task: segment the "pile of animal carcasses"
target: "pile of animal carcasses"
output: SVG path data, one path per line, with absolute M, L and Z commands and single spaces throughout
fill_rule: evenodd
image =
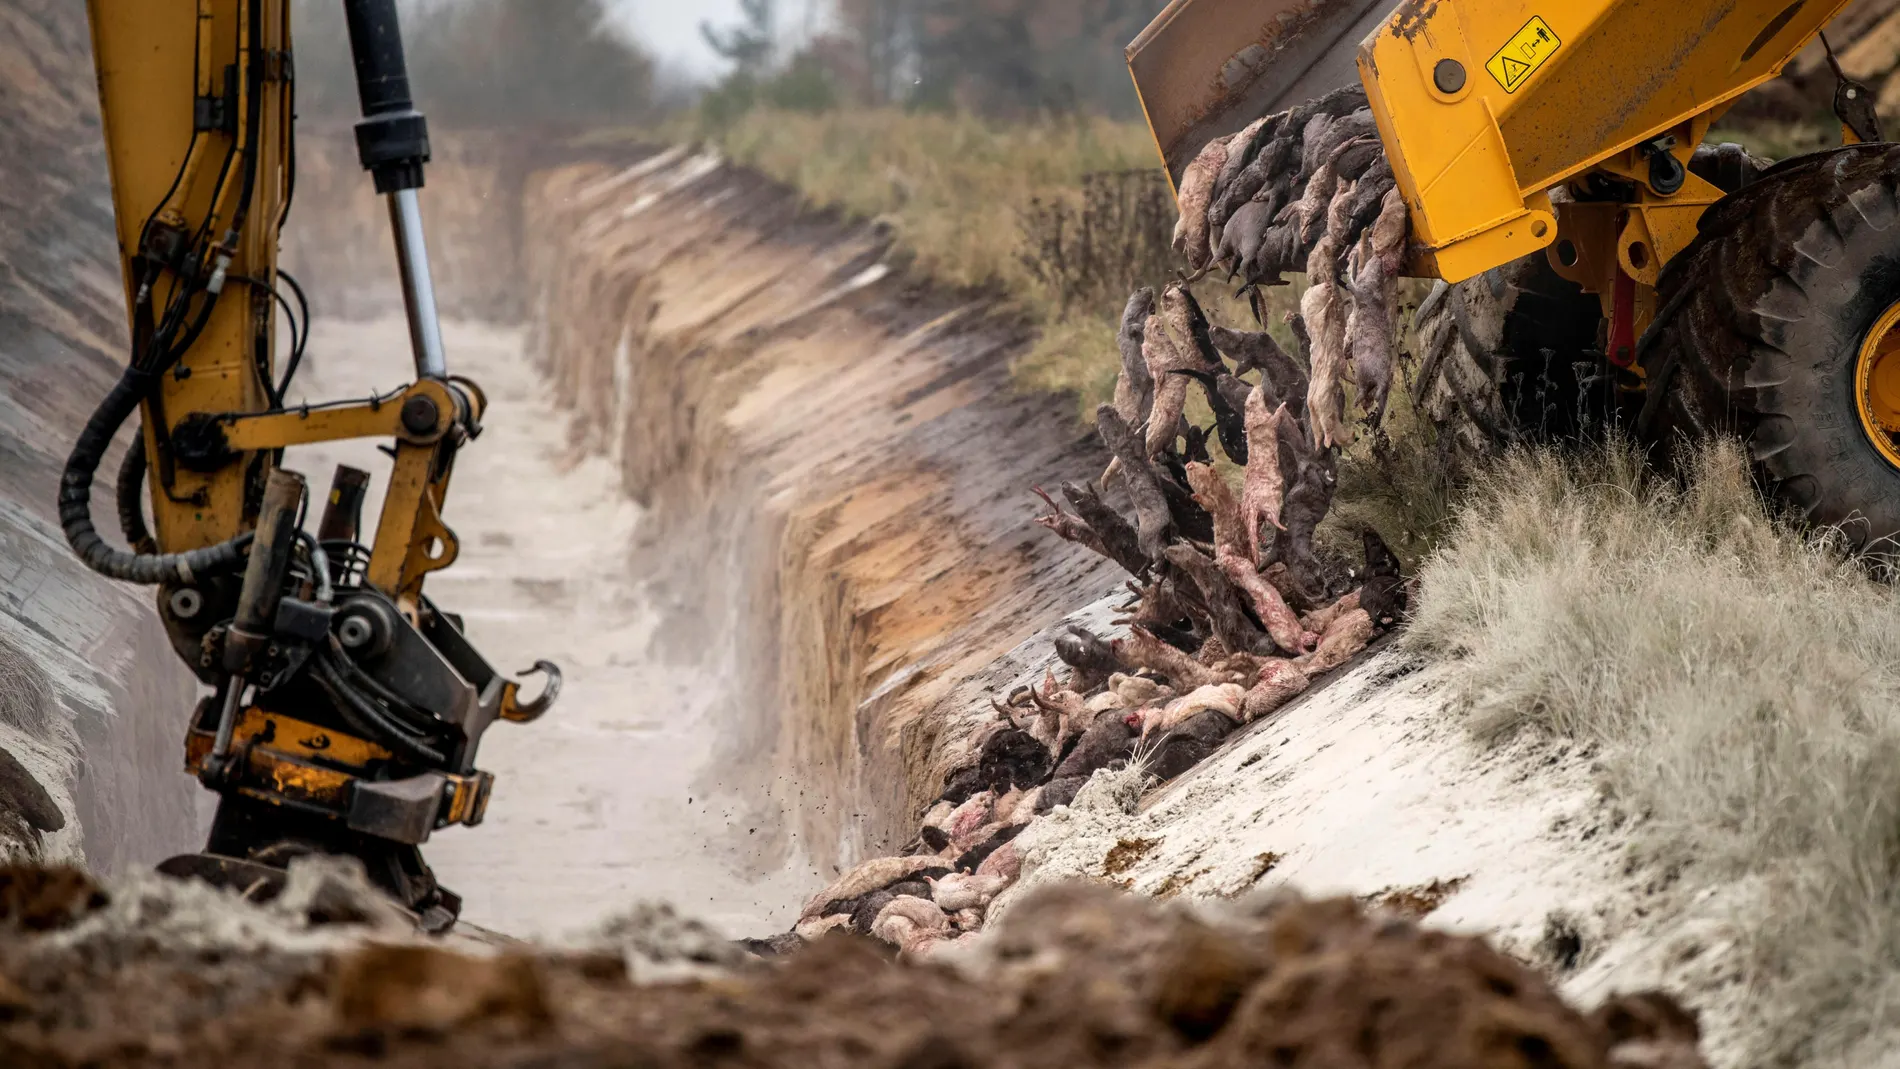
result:
M 1309 285 L 1300 305 L 1311 349 L 1307 404 L 1316 443 L 1322 447 L 1350 444 L 1352 432 L 1344 412 L 1344 381 L 1352 378 L 1363 418 L 1375 428 L 1382 420 L 1395 369 L 1396 284 L 1405 263 L 1410 232 L 1409 216 L 1361 88 L 1349 87 L 1293 109 L 1260 119 L 1235 134 L 1209 142 L 1181 176 L 1175 245 L 1195 278 L 1218 267 L 1253 295 L 1257 312 L 1259 286 L 1280 285 L 1283 272 L 1304 271 Z
M 1123 311 L 1118 338 L 1121 369 L 1113 402 L 1097 410 L 1097 429 L 1112 459 L 1098 483 L 1063 483 L 1064 506 L 1038 488 L 1048 510 L 1037 523 L 1119 564 L 1131 575 L 1117 639 L 1070 627 L 1054 643 L 1067 672 L 993 701 L 998 716 L 973 735 L 957 741 L 941 797 L 924 815 L 909 854 L 860 863 L 810 900 L 794 932 L 804 942 L 846 926 L 920 956 L 981 929 L 986 908 L 1021 872 L 1016 838 L 1036 817 L 1073 800 L 1092 774 L 1139 758 L 1145 773 L 1166 781 L 1194 767 L 1241 726 L 1269 715 L 1356 655 L 1402 614 L 1406 590 L 1398 562 L 1373 530 L 1363 532 L 1365 568 L 1353 569 L 1318 552 L 1313 536 L 1332 505 L 1340 449 L 1350 442 L 1343 388 L 1350 374 L 1367 422 L 1381 420 L 1396 358 L 1394 286 L 1405 256 L 1410 224 L 1361 92 L 1351 89 L 1263 120 L 1206 146 L 1181 181 L 1177 244 L 1197 277 L 1218 263 L 1251 287 L 1278 282 L 1281 271 L 1306 269 L 1311 285 L 1289 323 L 1304 352 L 1297 360 L 1266 334 L 1213 326 L 1185 284 L 1135 293 Z M 1186 417 L 1189 392 L 1198 387 L 1215 417 L 1212 428 L 1195 427 Z M 1244 471 L 1237 490 L 1215 466 L 1215 448 Z

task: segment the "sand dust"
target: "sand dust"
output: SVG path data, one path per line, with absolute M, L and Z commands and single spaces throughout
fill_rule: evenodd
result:
M 611 462 L 570 449 L 568 425 L 523 349 L 522 331 L 451 323 L 446 326 L 450 371 L 477 379 L 491 401 L 484 432 L 459 458 L 445 518 L 462 545 L 457 564 L 429 580 L 428 592 L 445 610 L 462 614 L 474 643 L 502 670 L 522 670 L 542 656 L 558 661 L 567 677 L 557 708 L 534 725 L 497 724 L 486 736 L 479 764 L 499 777 L 485 824 L 441 832 L 424 850 L 443 881 L 465 897 L 468 921 L 514 935 L 556 934 L 583 928 L 645 900 L 665 900 L 735 936 L 788 927 L 802 898 L 825 881 L 807 868 L 772 865 L 750 842 L 764 837 L 774 811 L 722 779 L 711 763 L 727 696 L 720 684 L 730 649 L 655 643 L 666 616 L 646 599 L 628 556 L 642 515 L 623 493 Z M 412 378 L 406 331 L 401 322 L 319 323 L 295 394 L 327 399 L 391 389 Z M 306 473 L 319 493 L 339 460 L 373 471 L 380 483 L 389 466 L 369 442 L 292 451 L 286 465 Z

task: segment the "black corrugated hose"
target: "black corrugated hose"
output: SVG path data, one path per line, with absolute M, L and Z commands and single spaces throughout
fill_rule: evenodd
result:
M 229 570 L 241 564 L 252 537 L 250 532 L 216 545 L 175 554 L 149 554 L 125 551 L 109 546 L 97 531 L 92 519 L 91 492 L 95 474 L 115 434 L 139 405 L 159 373 L 129 366 L 92 414 L 70 454 L 62 476 L 58 502 L 60 519 L 66 538 L 82 562 L 92 570 L 113 579 L 149 585 L 172 582 L 191 586 L 204 576 Z

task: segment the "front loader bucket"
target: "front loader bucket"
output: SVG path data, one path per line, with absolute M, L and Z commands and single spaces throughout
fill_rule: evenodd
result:
M 1174 0 L 1125 50 L 1135 85 L 1172 182 L 1178 182 L 1183 171 L 1208 140 L 1237 131 L 1256 118 L 1298 104 L 1360 80 L 1355 64 L 1357 44 L 1371 33 L 1394 6 L 1394 0 Z

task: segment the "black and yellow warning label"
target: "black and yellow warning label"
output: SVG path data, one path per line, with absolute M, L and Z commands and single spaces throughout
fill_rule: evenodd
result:
M 1487 63 L 1487 70 L 1507 92 L 1514 93 L 1561 48 L 1560 40 L 1541 17 L 1534 17 Z

